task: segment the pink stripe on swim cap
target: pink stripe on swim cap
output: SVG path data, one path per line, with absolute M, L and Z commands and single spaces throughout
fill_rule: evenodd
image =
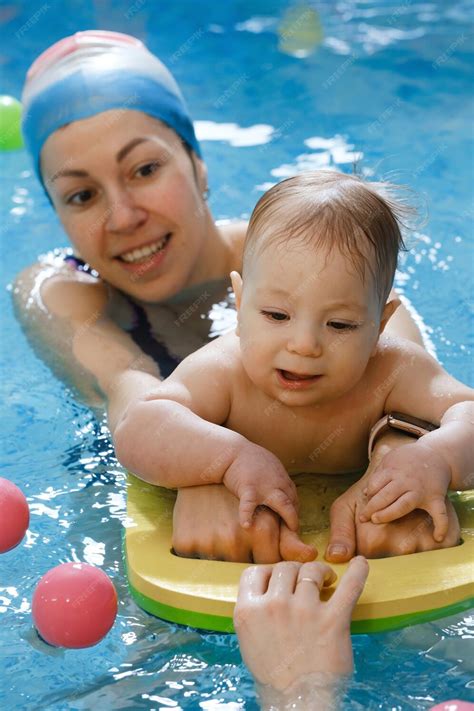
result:
M 132 45 L 144 47 L 143 43 L 138 39 L 127 34 L 110 31 L 96 30 L 89 30 L 85 31 L 81 31 L 60 40 L 44 51 L 34 62 L 30 67 L 27 73 L 26 80 L 28 82 L 43 72 L 49 67 L 63 57 L 67 56 L 86 44 L 93 44 L 95 39 L 99 39 L 106 43 L 109 38 L 111 44 L 116 45 Z
M 140 40 L 125 34 L 100 30 L 89 30 L 64 38 L 45 51 L 33 64 L 28 74 L 22 95 L 23 111 L 22 127 L 26 145 L 32 157 L 36 173 L 41 181 L 40 153 L 45 142 L 50 135 L 63 126 L 113 109 L 141 111 L 165 123 L 200 157 L 201 152 L 187 108 L 180 90 L 172 74 L 158 58 L 148 50 Z

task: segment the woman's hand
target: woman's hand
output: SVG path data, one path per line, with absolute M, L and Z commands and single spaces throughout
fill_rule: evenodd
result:
M 316 552 L 313 546 L 303 543 L 296 532 L 289 530 L 275 513 L 265 508 L 259 509 L 250 528 L 246 529 L 241 527 L 238 516 L 239 502 L 222 484 L 188 487 L 178 490 L 173 517 L 173 534 L 172 543 L 174 551 L 180 556 L 223 560 L 238 562 L 273 563 L 284 559 L 288 560 L 309 561 L 316 557 Z
M 350 674 L 353 669 L 353 656 L 350 635 L 350 627 L 352 612 L 362 592 L 369 570 L 367 562 L 363 557 L 357 557 L 351 561 L 336 590 L 328 601 L 322 602 L 319 595 L 323 587 L 331 585 L 337 579 L 334 571 L 325 563 L 313 562 L 302 564 L 286 562 L 272 566 L 259 566 L 246 569 L 242 575 L 234 617 L 234 625 L 238 636 L 243 660 L 257 681 L 277 691 L 291 694 L 295 684 L 301 681 L 308 675 L 323 688 L 325 679 L 331 685 L 340 676 Z M 318 693 L 315 688 L 308 700 Z

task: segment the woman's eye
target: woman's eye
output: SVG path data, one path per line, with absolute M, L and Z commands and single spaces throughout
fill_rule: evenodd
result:
M 78 205 L 82 205 L 86 203 L 91 199 L 93 194 L 91 190 L 85 189 L 87 190 L 82 190 L 75 193 L 66 199 L 66 204 Z
M 357 324 L 353 324 L 342 322 L 332 321 L 327 324 L 331 327 L 336 330 L 342 331 L 343 330 L 353 330 L 357 329 Z
M 140 177 L 147 177 L 154 174 L 158 170 L 159 166 L 158 162 L 151 162 L 143 165 L 136 170 L 136 174 Z
M 278 321 L 283 321 L 287 319 L 288 318 L 286 314 L 280 312 L 262 311 L 261 313 L 265 316 L 271 320 Z

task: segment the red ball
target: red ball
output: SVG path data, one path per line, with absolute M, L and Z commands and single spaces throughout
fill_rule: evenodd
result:
M 21 490 L 12 482 L 4 478 L 0 478 L 0 553 L 5 553 L 18 545 L 22 540 L 29 525 L 29 508 L 25 497 Z
M 88 564 L 71 562 L 62 564 L 48 571 L 40 580 L 33 595 L 32 606 L 33 621 L 41 637 L 51 645 L 69 648 L 82 648 L 95 645 L 108 633 L 114 622 L 117 612 L 117 595 L 113 583 L 103 571 Z

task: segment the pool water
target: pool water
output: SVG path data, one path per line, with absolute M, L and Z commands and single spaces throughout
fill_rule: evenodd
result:
M 210 172 L 211 206 L 217 218 L 247 217 L 265 187 L 299 170 L 329 166 L 378 178 L 389 178 L 412 188 L 428 212 L 427 222 L 413 236 L 411 252 L 402 258 L 396 285 L 423 317 L 426 331 L 443 365 L 455 376 L 474 386 L 472 363 L 472 219 L 474 215 L 471 82 L 473 2 L 345 0 L 296 5 L 285 0 L 245 0 L 226 2 L 184 0 L 166 4 L 146 1 L 47 2 L 0 3 L 2 93 L 20 96 L 24 73 L 34 57 L 51 43 L 80 29 L 101 28 L 136 34 L 171 67 L 187 98 Z M 28 496 L 32 523 L 23 545 L 0 557 L 0 709 L 257 709 L 251 679 L 242 664 L 235 636 L 202 633 L 157 620 L 138 608 L 128 594 L 121 554 L 121 533 L 125 515 L 124 474 L 115 459 L 107 429 L 49 370 L 30 348 L 13 314 L 8 286 L 18 271 L 47 251 L 67 243 L 61 228 L 31 171 L 26 154 L 22 151 L 0 154 L 2 266 L 0 295 L 2 322 L 0 379 L 2 442 L 0 474 L 18 483 Z M 425 709 L 448 698 L 474 699 L 474 615 L 464 614 L 395 632 L 354 638 L 356 670 L 343 709 Z M 84 561 L 100 566 L 114 580 L 119 596 L 119 614 L 114 628 L 97 647 L 79 651 L 56 650 L 42 642 L 31 627 L 31 595 L 40 576 L 58 562 Z

